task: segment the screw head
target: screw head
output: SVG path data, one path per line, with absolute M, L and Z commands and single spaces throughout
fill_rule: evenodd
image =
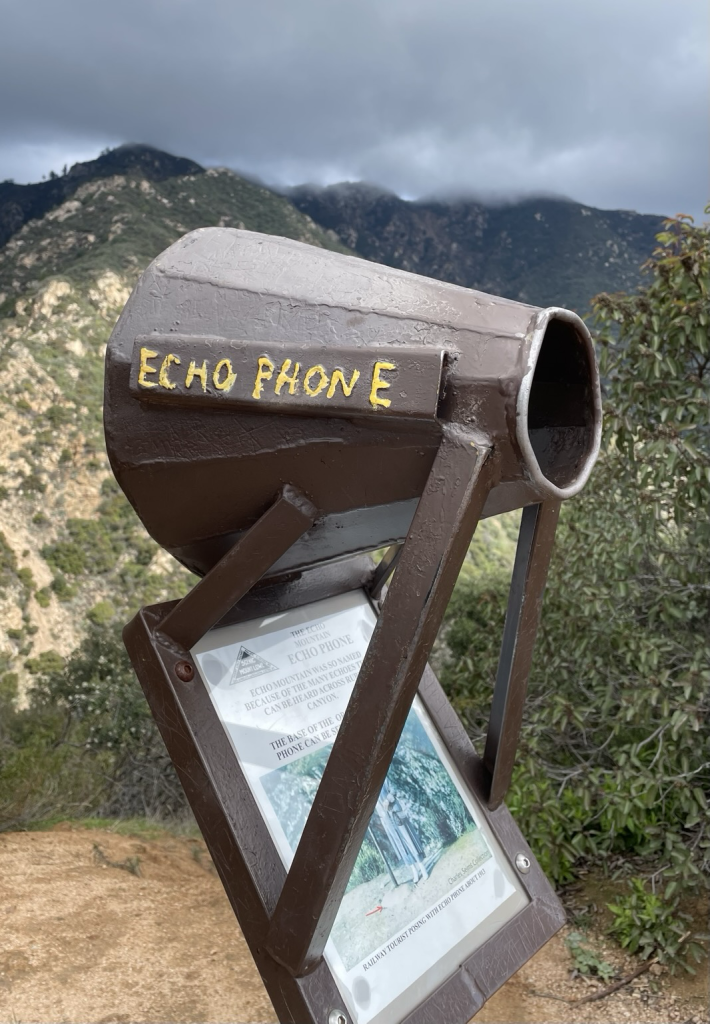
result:
M 525 874 L 529 873 L 531 866 L 531 861 L 524 853 L 518 853 L 515 859 L 515 865 L 517 869 L 521 874 Z
M 176 663 L 175 668 L 175 673 L 180 680 L 187 682 L 191 681 L 194 677 L 194 667 L 188 662 L 183 660 Z
M 348 1019 L 342 1010 L 334 1009 L 330 1012 L 328 1019 L 328 1024 L 348 1024 Z

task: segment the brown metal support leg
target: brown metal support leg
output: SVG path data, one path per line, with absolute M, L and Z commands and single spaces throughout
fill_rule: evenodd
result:
M 371 598 L 375 601 L 379 600 L 386 584 L 398 564 L 403 548 L 403 544 L 394 544 L 388 548 L 375 570 L 368 590 Z
M 483 760 L 492 778 L 488 805 L 492 811 L 501 804 L 509 788 L 515 761 L 529 674 L 560 507 L 560 501 L 550 501 L 530 506 L 523 509 L 494 694 Z
M 275 911 L 266 944 L 270 954 L 298 978 L 319 962 L 332 926 L 452 590 L 490 488 L 489 450 L 458 427 L 447 426 L 362 666 Z
M 160 633 L 174 641 L 188 651 L 235 605 L 268 570 L 312 525 L 318 513 L 315 507 L 296 489 L 287 485 L 272 505 L 250 529 L 169 613 L 159 627 Z

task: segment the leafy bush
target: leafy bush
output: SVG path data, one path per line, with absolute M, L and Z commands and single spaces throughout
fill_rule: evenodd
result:
M 103 498 L 98 508 L 96 517 L 91 519 L 72 518 L 66 522 L 67 537 L 43 548 L 42 555 L 59 576 L 79 576 L 85 573 L 100 575 L 114 569 L 122 555 L 131 554 L 138 565 L 147 567 L 157 549 L 155 543 L 146 537 L 133 510 L 113 480 L 108 479 L 101 485 Z
M 31 672 L 35 674 L 44 674 L 52 672 L 60 672 L 63 668 L 66 660 L 53 650 L 48 650 L 40 653 L 37 658 L 27 659 L 25 666 Z
M 14 673 L 5 672 L 0 678 L 0 829 L 15 828 L 57 812 L 76 817 L 86 812 L 99 799 L 103 783 L 100 766 L 94 765 L 90 771 L 80 748 L 69 740 L 66 714 L 60 709 L 49 706 L 33 706 L 19 710 L 17 690 L 18 676 Z
M 13 550 L 7 542 L 4 534 L 0 530 L 0 591 L 13 580 L 17 572 L 17 564 L 16 557 Z
M 623 947 L 645 959 L 655 954 L 660 963 L 670 963 L 672 970 L 678 962 L 681 948 L 699 960 L 702 953 L 701 947 L 695 943 L 686 944 L 689 935 L 687 925 L 689 918 L 678 910 L 678 900 L 669 901 L 653 892 L 649 892 L 646 881 L 640 878 L 629 879 L 630 892 L 622 897 L 614 904 L 607 904 L 613 915 L 613 922 L 609 929 Z M 686 962 L 686 968 L 692 970 Z
M 99 602 L 90 609 L 87 616 L 92 623 L 99 626 L 107 624 L 114 618 L 116 611 L 113 605 L 110 601 L 105 600 Z
M 710 867 L 710 817 L 706 798 L 710 787 L 710 523 L 710 404 L 707 393 L 710 370 L 708 282 L 710 278 L 710 232 L 681 219 L 669 223 L 650 265 L 651 283 L 636 296 L 600 296 L 596 302 L 606 393 L 605 437 L 599 462 L 586 492 L 563 508 L 535 656 L 517 768 L 508 802 L 546 871 L 559 883 L 572 879 L 578 862 L 615 863 L 623 870 L 656 875 L 668 906 L 683 893 L 706 883 Z M 462 577 L 447 614 L 445 684 L 476 740 L 482 739 L 490 707 L 508 584 L 502 571 Z M 642 949 L 642 914 L 628 926 Z M 659 920 L 657 948 L 666 941 Z
M 134 815 L 166 818 L 184 814 L 187 802 L 124 650 L 118 626 L 92 623 L 80 648 L 64 663 L 51 651 L 30 666 L 38 674 L 28 708 L 17 707 L 16 677 L 9 673 L 0 678 L 0 828 L 17 826 L 39 818 L 60 815 L 78 816 L 91 815 L 127 817 Z
M 76 596 L 77 591 L 76 587 L 69 583 L 64 575 L 60 572 L 54 577 L 50 586 L 52 590 L 60 601 L 67 601 Z M 50 602 L 47 599 L 47 604 Z
M 185 798 L 122 643 L 120 628 L 116 625 L 102 623 L 90 625 L 84 641 L 61 670 L 45 673 L 33 692 L 33 707 L 56 707 L 64 710 L 71 725 L 74 739 L 82 742 L 89 762 L 94 759 L 101 763 L 105 784 L 101 800 L 94 810 L 99 815 L 127 817 L 133 815 L 169 816 L 185 810 Z

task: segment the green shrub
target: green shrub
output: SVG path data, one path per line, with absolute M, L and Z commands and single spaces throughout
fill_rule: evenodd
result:
M 34 585 L 34 581 L 32 573 L 30 569 L 25 567 L 18 570 L 17 573 L 17 578 L 25 588 L 31 590 Z
M 98 626 L 104 625 L 109 622 L 114 618 L 116 611 L 112 603 L 105 600 L 98 603 L 91 608 L 87 614 L 87 618 L 94 624 Z
M 43 415 L 54 429 L 71 422 L 74 416 L 73 410 L 63 406 L 53 404 L 47 408 Z
M 96 765 L 89 770 L 82 747 L 70 740 L 66 710 L 34 705 L 19 710 L 17 697 L 18 676 L 7 671 L 0 678 L 0 830 L 23 827 L 30 822 L 58 812 L 66 816 L 81 815 L 98 799 L 105 784 Z
M 186 813 L 185 798 L 127 657 L 117 625 L 91 625 L 83 642 L 66 663 L 54 652 L 45 652 L 28 665 L 36 676 L 28 707 L 17 708 L 17 674 L 6 672 L 0 676 L 0 828 L 15 828 L 48 818 L 77 817 L 121 817 L 142 816 L 169 818 Z
M 710 233 L 681 221 L 670 225 L 653 260 L 650 286 L 636 296 L 601 296 L 596 305 L 601 331 L 602 369 L 607 385 L 605 432 L 601 457 L 586 492 L 563 507 L 532 670 L 517 765 L 507 802 L 545 869 L 558 884 L 573 879 L 578 863 L 605 864 L 614 855 L 657 877 L 668 902 L 705 884 L 710 873 L 710 732 L 710 519 L 710 407 L 704 375 L 710 367 L 708 284 L 710 277 Z M 508 580 L 500 570 L 462 575 L 449 608 L 443 636 L 450 655 L 441 677 L 476 741 L 482 743 L 490 706 L 503 623 Z M 653 934 L 653 919 L 637 909 L 624 919 L 638 949 L 647 948 L 644 918 Z M 657 949 L 668 945 L 664 922 L 658 919 Z
M 52 649 L 41 653 L 35 658 L 25 660 L 25 667 L 33 674 L 44 674 L 56 672 L 61 672 L 65 663 L 65 659 Z
M 36 473 L 32 473 L 24 477 L 19 488 L 24 494 L 43 494 L 46 490 L 46 485 L 39 475 Z
M 9 546 L 3 533 L 0 530 L 0 591 L 15 578 L 17 570 L 17 561 L 13 549 Z
M 76 587 L 72 585 L 68 582 L 63 574 L 59 573 L 53 579 L 51 585 L 51 589 L 60 601 L 67 601 L 72 599 L 77 593 Z
M 44 546 L 41 550 L 42 556 L 51 568 L 63 575 L 77 576 L 84 572 L 86 565 L 86 560 L 84 552 L 80 546 L 70 541 L 61 541 L 51 545 Z
M 701 959 L 702 949 L 695 943 L 689 942 L 688 917 L 678 910 L 678 897 L 670 898 L 665 894 L 661 896 L 649 890 L 644 879 L 635 878 L 628 881 L 630 891 L 616 902 L 607 905 L 613 916 L 610 933 L 616 937 L 622 947 L 639 954 L 643 960 L 655 955 L 659 962 L 669 964 L 672 970 L 680 963 L 691 971 L 687 959 L 690 954 L 697 960 Z
M 607 961 L 603 960 L 584 935 L 578 931 L 573 931 L 567 937 L 565 941 L 573 960 L 575 973 L 584 976 L 598 977 L 602 982 L 607 983 L 612 979 L 615 973 L 614 969 Z
M 100 766 L 103 780 L 100 797 L 91 809 L 93 814 L 126 817 L 137 815 L 168 817 L 185 811 L 186 803 L 182 790 L 123 646 L 120 625 L 91 624 L 82 643 L 60 670 L 53 670 L 40 677 L 33 691 L 33 707 L 61 709 L 67 714 L 75 741 L 80 738 L 89 765 Z

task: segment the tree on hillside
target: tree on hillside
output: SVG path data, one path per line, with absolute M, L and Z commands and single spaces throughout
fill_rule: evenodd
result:
M 570 880 L 581 862 L 614 866 L 629 876 L 630 892 L 613 907 L 616 933 L 626 947 L 673 961 L 689 949 L 686 923 L 681 914 L 683 896 L 707 880 L 710 863 L 710 729 L 710 347 L 708 342 L 710 259 L 710 230 L 681 217 L 667 222 L 648 265 L 649 285 L 634 295 L 599 295 L 594 305 L 606 395 L 603 452 L 586 491 L 563 509 L 535 657 L 519 761 L 509 803 L 546 869 L 559 883 Z M 500 636 L 489 624 L 503 622 L 507 582 L 498 571 L 462 578 L 448 612 L 446 687 L 478 738 L 487 720 Z

